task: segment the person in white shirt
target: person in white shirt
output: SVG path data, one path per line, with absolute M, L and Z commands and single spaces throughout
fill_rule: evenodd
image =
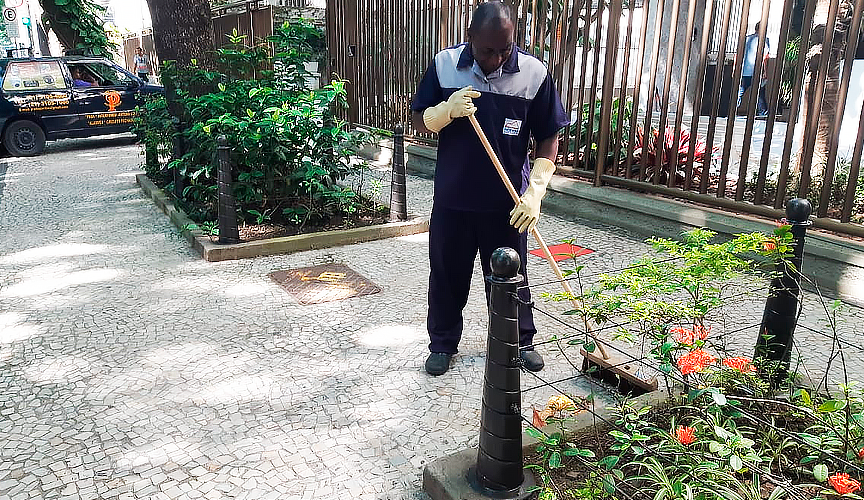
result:
M 142 48 L 138 47 L 135 54 L 133 64 L 136 72 L 139 77 L 146 82 L 149 81 L 148 76 L 150 71 L 149 64 L 147 60 L 147 57 L 144 53 Z

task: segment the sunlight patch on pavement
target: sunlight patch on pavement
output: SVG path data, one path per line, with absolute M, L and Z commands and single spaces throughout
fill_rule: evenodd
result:
M 32 364 L 24 368 L 23 372 L 26 378 L 35 384 L 52 384 L 67 383 L 83 379 L 90 374 L 90 362 L 79 357 L 71 356 L 57 356 L 59 357 L 49 358 Z
M 241 297 L 260 295 L 268 293 L 271 287 L 267 283 L 267 285 L 260 283 L 241 283 L 226 287 L 221 290 L 221 293 L 228 296 Z
M 1 257 L 0 258 L 0 264 L 16 264 L 51 258 L 68 257 L 93 254 L 103 252 L 109 248 L 105 245 L 99 245 L 79 243 L 68 243 L 66 244 L 58 244 L 24 250 Z
M 402 236 L 395 238 L 398 240 L 413 243 L 428 243 L 428 231 L 423 233 L 419 233 L 411 235 Z
M 64 276 L 56 277 L 52 279 L 39 278 L 27 280 L 13 285 L 0 291 L 0 297 L 26 297 L 49 293 L 69 287 L 86 284 L 109 281 L 116 279 L 123 274 L 120 270 L 108 268 L 99 268 L 82 271 L 74 272 Z
M 22 315 L 14 312 L 0 314 L 0 344 L 9 344 L 36 336 L 41 334 L 44 330 L 39 326 L 26 323 Z
M 426 338 L 426 331 L 416 326 L 400 324 L 385 324 L 362 330 L 358 335 L 360 343 L 372 347 L 387 347 L 407 345 L 421 341 Z

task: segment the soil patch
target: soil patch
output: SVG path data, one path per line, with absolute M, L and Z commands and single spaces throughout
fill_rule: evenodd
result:
M 261 240 L 327 231 L 333 231 L 357 228 L 388 223 L 388 214 L 380 212 L 373 214 L 355 216 L 347 219 L 339 217 L 334 218 L 324 224 L 306 224 L 302 226 L 269 223 L 255 224 L 240 224 L 238 228 L 241 241 L 246 242 Z M 217 236 L 210 236 L 215 240 Z

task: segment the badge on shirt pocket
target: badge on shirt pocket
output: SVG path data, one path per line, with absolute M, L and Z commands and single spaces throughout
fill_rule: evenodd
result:
M 521 120 L 511 119 L 505 119 L 503 130 L 503 135 L 518 136 L 521 128 L 522 122 Z

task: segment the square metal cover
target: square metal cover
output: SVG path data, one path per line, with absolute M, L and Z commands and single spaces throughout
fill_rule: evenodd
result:
M 352 297 L 373 294 L 381 291 L 380 287 L 347 266 L 339 263 L 330 263 L 310 267 L 270 272 L 269 277 L 279 284 L 300 303 L 304 305 L 315 304 L 346 299 Z

